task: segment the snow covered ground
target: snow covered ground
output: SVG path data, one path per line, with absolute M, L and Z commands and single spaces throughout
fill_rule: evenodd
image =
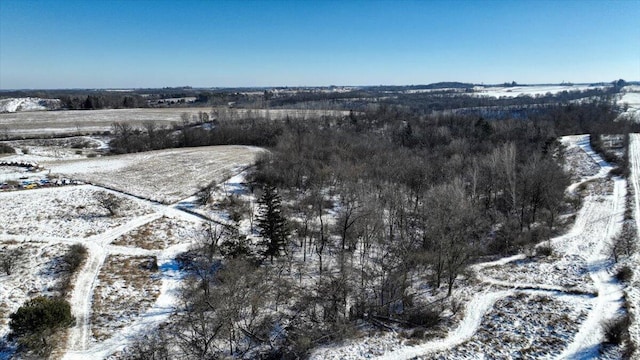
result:
M 69 334 L 64 359 L 100 359 L 118 353 L 134 338 L 165 322 L 177 305 L 177 292 L 181 277 L 175 262 L 176 255 L 186 250 L 202 231 L 202 217 L 192 214 L 199 213 L 220 222 L 231 222 L 223 207 L 198 207 L 191 196 L 204 182 L 227 179 L 213 197 L 217 201 L 232 194 L 245 201 L 252 200 L 243 188 L 244 180 L 240 170 L 252 162 L 260 150 L 246 147 L 207 148 L 170 150 L 151 154 L 138 154 L 82 160 L 46 159 L 40 163 L 53 172 L 96 181 L 115 190 L 88 185 L 0 193 L 4 211 L 0 213 L 0 252 L 22 246 L 29 255 L 12 275 L 0 274 L 0 338 L 8 333 L 8 315 L 29 298 L 48 293 L 56 279 L 51 263 L 69 244 L 82 243 L 89 249 L 87 261 L 76 276 L 73 290 L 69 299 L 77 321 Z M 621 229 L 626 193 L 625 180 L 607 177 L 611 167 L 591 150 L 587 136 L 572 136 L 563 138 L 568 158 L 567 165 L 576 176 L 569 191 L 588 193 L 570 231 L 550 241 L 554 253 L 548 257 L 519 255 L 471 266 L 471 276 L 460 280 L 453 297 L 462 301 L 462 308 L 445 321 L 443 327 L 425 337 L 389 332 L 373 332 L 364 337 L 316 349 L 311 359 L 358 359 L 365 358 L 396 359 L 561 358 L 575 359 L 598 358 L 620 358 L 616 349 L 600 353 L 603 336 L 601 324 L 619 314 L 625 289 L 631 312 L 638 315 L 640 307 L 640 277 L 636 276 L 627 288 L 614 279 L 607 249 L 608 242 Z M 95 192 L 109 191 L 121 198 L 125 205 L 117 216 L 111 217 L 95 203 Z M 632 184 L 637 195 L 640 182 L 640 137 L 635 134 L 632 138 Z M 631 329 L 634 339 L 640 337 L 640 325 L 636 319 Z M 244 233 L 250 232 L 248 223 L 238 224 Z M 164 205 L 147 199 L 163 200 L 174 205 Z M 640 268 L 640 258 L 637 254 L 633 260 Z M 636 212 L 640 212 L 640 204 L 635 197 Z M 158 173 L 167 177 L 158 181 Z M 0 358 L 11 356 L 0 352 Z
M 604 86 L 578 85 L 533 85 L 531 86 L 489 87 L 478 86 L 474 87 L 474 94 L 481 96 L 486 96 L 499 98 L 504 97 L 510 98 L 525 95 L 529 96 L 544 95 L 548 93 L 555 94 L 565 91 L 569 92 L 574 91 L 582 91 L 597 88 L 601 88 Z
M 191 107 L 189 108 L 148 108 L 126 109 L 76 110 L 13 112 L 0 113 L 0 135 L 6 132 L 11 136 L 24 136 L 28 137 L 57 134 L 100 133 L 111 130 L 113 122 L 125 122 L 137 128 L 141 128 L 145 122 L 152 122 L 161 126 L 171 126 L 183 123 L 183 115 L 187 114 L 191 122 L 200 112 L 211 113 L 211 108 L 199 107 Z M 214 111 L 218 115 L 211 115 L 224 120 L 235 120 L 249 117 L 270 119 L 274 120 L 287 118 L 298 119 L 316 118 L 322 116 L 348 116 L 349 111 L 325 110 L 271 109 L 234 109 L 222 108 Z M 7 105 L 7 110 L 16 108 L 11 101 L 11 106 Z
M 466 289 L 458 288 L 453 296 L 465 300 L 463 318 L 443 337 L 420 342 L 389 334 L 347 341 L 343 344 L 323 347 L 312 353 L 311 359 L 356 359 L 367 358 L 390 359 L 423 359 L 565 358 L 569 359 L 620 358 L 617 351 L 601 352 L 603 322 L 616 317 L 623 304 L 622 285 L 616 281 L 610 271 L 613 265 L 607 252 L 607 245 L 622 226 L 625 195 L 625 181 L 617 178 L 609 179 L 607 175 L 611 167 L 591 150 L 587 136 L 571 136 L 563 139 L 569 154 L 580 154 L 569 163 L 574 172 L 583 176 L 569 189 L 574 192 L 581 183 L 588 182 L 587 189 L 591 195 L 585 198 L 571 231 L 551 240 L 553 256 L 529 258 L 523 254 L 470 267 L 480 283 Z
M 622 94 L 618 100 L 618 104 L 622 106 L 626 107 L 626 111 L 620 116 L 626 117 L 632 119 L 636 121 L 640 121 L 640 85 L 634 85 L 632 86 L 625 86 L 622 90 Z
M 626 289 L 627 297 L 629 304 L 629 310 L 632 315 L 633 322 L 630 327 L 630 335 L 635 341 L 636 346 L 640 347 L 640 251 L 640 238 L 636 235 L 636 251 L 630 260 L 629 266 L 635 270 L 635 274 Z M 637 194 L 640 194 L 640 134 L 631 134 L 630 151 L 630 160 L 631 174 L 630 176 L 632 188 L 635 195 L 633 204 L 634 210 L 634 217 L 636 224 L 636 229 L 640 229 L 640 199 Z M 640 350 L 636 350 L 636 355 L 640 358 Z
M 190 196 L 200 185 L 233 177 L 234 182 L 219 188 L 233 189 L 241 179 L 234 175 L 254 162 L 259 149 L 243 147 L 210 147 L 205 148 L 161 151 L 143 156 L 106 157 L 81 161 L 56 158 L 45 152 L 40 160 L 45 159 L 47 172 L 57 166 L 74 176 L 89 175 L 106 170 L 124 170 L 124 173 L 102 173 L 98 177 L 118 189 L 110 190 L 94 185 L 67 186 L 5 192 L 0 193 L 0 202 L 3 210 L 0 214 L 0 252 L 22 247 L 26 255 L 11 275 L 0 273 L 0 345 L 9 331 L 8 316 L 31 297 L 49 294 L 56 281 L 56 274 L 51 263 L 65 251 L 68 245 L 80 243 L 88 249 L 88 258 L 73 280 L 74 289 L 68 297 L 77 324 L 68 331 L 66 348 L 58 349 L 67 359 L 102 359 L 123 349 L 132 338 L 164 322 L 175 309 L 181 276 L 177 269 L 175 257 L 188 249 L 202 231 L 202 218 L 180 210 L 177 205 L 163 205 L 140 197 L 165 198 L 162 191 L 171 188 L 173 196 Z M 122 205 L 115 216 L 110 216 L 106 209 L 97 204 L 96 193 L 109 192 L 120 198 Z M 11 357 L 11 349 L 0 350 L 0 360 Z M 165 176 L 164 184 L 153 185 L 153 179 L 163 179 L 158 174 Z M 17 154 L 13 158 L 25 160 L 29 155 Z M 137 197 L 126 193 L 137 192 Z
M 59 134 L 94 133 L 109 131 L 114 122 L 125 122 L 141 128 L 143 123 L 149 121 L 162 126 L 169 126 L 182 123 L 182 114 L 197 115 L 201 111 L 209 112 L 208 108 L 141 108 L 139 109 L 115 109 L 93 110 L 71 110 L 0 113 L 0 129 L 4 129 L 12 136 L 33 136 Z
M 0 99 L 0 113 L 11 113 L 29 111 L 34 111 L 55 110 L 61 108 L 61 101 L 58 99 L 49 99 L 33 98 L 27 97 L 29 98 L 20 98 Z
M 69 178 L 107 187 L 148 199 L 168 203 L 172 203 L 190 196 L 213 181 L 218 183 L 234 174 L 255 161 L 257 155 L 264 151 L 259 148 L 244 146 L 213 146 L 205 147 L 172 149 L 133 154 L 118 155 L 103 157 L 75 159 L 66 157 L 58 158 L 39 155 L 11 155 L 2 159 L 6 161 L 37 161 L 52 176 Z

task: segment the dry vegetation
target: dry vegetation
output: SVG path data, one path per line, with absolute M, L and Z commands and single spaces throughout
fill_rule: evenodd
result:
M 480 329 L 469 341 L 453 349 L 428 357 L 432 359 L 467 358 L 479 358 L 484 354 L 486 349 L 491 348 L 494 355 L 499 358 L 511 358 L 534 359 L 551 354 L 557 356 L 571 338 L 566 334 L 574 334 L 576 330 L 575 324 L 584 321 L 589 310 L 581 306 L 576 306 L 575 299 L 564 299 L 541 294 L 519 293 L 499 300 L 489 312 L 484 315 Z
M 490 267 L 483 270 L 484 274 L 495 279 L 518 283 L 541 284 L 555 286 L 560 286 L 585 292 L 589 292 L 594 291 L 589 284 L 591 283 L 586 262 L 582 257 L 574 256 L 559 258 L 553 256 L 546 258 L 527 259 L 510 263 L 497 267 Z M 554 274 L 551 278 L 548 274 Z
M 121 225 L 134 217 L 150 213 L 150 207 L 128 198 L 122 198 L 122 205 L 118 216 L 112 217 L 105 209 L 100 206 L 95 198 L 95 193 L 101 190 L 82 186 L 76 187 L 54 188 L 0 193 L 0 202 L 12 203 L 10 207 L 4 208 L 0 215 L 0 234 L 25 236 L 82 237 L 93 235 Z
M 247 165 L 255 161 L 255 157 L 264 150 L 256 148 L 241 146 L 217 146 L 213 147 L 188 148 L 164 150 L 142 153 L 121 155 L 83 160 L 59 161 L 43 164 L 46 168 L 51 168 L 51 172 L 121 190 L 142 197 L 162 202 L 172 203 L 190 196 L 212 181 L 218 182 L 227 177 L 236 169 Z
M 177 244 L 186 239 L 194 238 L 194 226 L 190 223 L 176 219 L 163 216 L 163 217 L 125 234 L 117 239 L 111 244 L 116 245 L 125 246 L 153 250 L 157 250 L 164 249 Z
M 93 298 L 93 309 L 91 319 L 93 336 L 98 340 L 103 340 L 109 337 L 115 329 L 122 328 L 151 307 L 160 293 L 161 280 L 155 276 L 157 269 L 156 259 L 150 256 L 142 257 L 138 256 L 134 257 L 119 255 L 111 255 L 106 259 L 99 275 Z

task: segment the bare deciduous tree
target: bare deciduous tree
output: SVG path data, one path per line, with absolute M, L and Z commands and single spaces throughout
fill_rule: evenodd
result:
M 7 274 L 5 275 L 11 275 L 16 266 L 21 260 L 23 255 L 24 255 L 24 251 L 19 248 L 10 250 L 4 249 L 0 253 L 0 267 L 3 269 L 1 270 Z
M 110 216 L 115 216 L 122 205 L 122 199 L 111 193 L 105 192 L 104 191 L 96 193 L 95 197 L 98 205 L 108 211 Z

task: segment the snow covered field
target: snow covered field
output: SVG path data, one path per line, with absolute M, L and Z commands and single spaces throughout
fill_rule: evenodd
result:
M 636 121 L 640 121 L 640 85 L 634 85 L 632 86 L 625 86 L 622 90 L 622 94 L 618 100 L 618 104 L 626 107 L 626 111 L 620 116 L 628 117 Z
M 239 172 L 239 170 L 254 162 L 257 155 L 264 151 L 260 148 L 243 146 L 212 146 L 210 147 L 184 148 L 102 157 L 77 159 L 65 157 L 60 158 L 38 155 L 14 155 L 2 158 L 6 161 L 37 161 L 52 176 L 69 178 L 107 187 L 148 199 L 168 203 L 172 203 L 190 196 L 213 181 L 217 183 Z
M 10 136 L 32 136 L 58 134 L 91 133 L 103 132 L 111 130 L 111 125 L 115 122 L 125 122 L 141 127 L 144 122 L 149 121 L 164 126 L 182 123 L 182 114 L 187 113 L 191 115 L 196 115 L 201 111 L 207 112 L 211 109 L 203 108 L 142 108 L 140 109 L 116 109 L 94 110 L 72 110 L 25 112 L 16 112 L 0 114 L 0 129 L 8 130 Z
M 0 112 L 0 136 L 5 133 L 10 136 L 24 136 L 28 137 L 45 135 L 60 134 L 99 133 L 110 131 L 114 122 L 122 122 L 131 124 L 135 127 L 141 127 L 146 122 L 152 122 L 161 126 L 170 126 L 183 123 L 183 114 L 188 114 L 190 121 L 202 111 L 211 115 L 212 109 L 204 107 L 192 107 L 190 108 L 146 108 L 124 109 L 82 110 L 39 111 Z M 347 116 L 349 111 L 323 110 L 269 109 L 224 109 L 215 110 L 215 117 L 226 120 L 240 119 L 249 117 L 256 118 L 266 118 L 274 120 L 288 118 L 297 119 L 305 119 L 323 116 Z
M 61 108 L 61 101 L 58 99 L 25 98 L 11 98 L 9 99 L 0 99 L 0 113 L 10 113 L 30 111 L 36 111 L 55 110 Z
M 603 88 L 603 86 L 579 85 L 533 85 L 531 86 L 521 86 L 499 87 L 488 87 L 478 86 L 474 87 L 474 94 L 481 96 L 486 96 L 499 98 L 504 97 L 510 98 L 525 95 L 529 96 L 544 95 L 548 93 L 555 94 L 565 91 L 569 92 L 574 91 L 581 91 L 598 88 Z

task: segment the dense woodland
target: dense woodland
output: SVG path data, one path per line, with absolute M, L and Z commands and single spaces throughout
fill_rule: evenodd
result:
M 271 151 L 258 160 L 247 185 L 257 198 L 257 204 L 246 204 L 232 196 L 224 203 L 235 221 L 256 217 L 252 226 L 263 241 L 251 242 L 234 227 L 208 226 L 193 249 L 181 257 L 181 265 L 190 275 L 182 294 L 183 306 L 174 316 L 172 324 L 156 334 L 138 340 L 130 350 L 130 356 L 181 357 L 200 359 L 227 356 L 250 358 L 304 358 L 314 347 L 349 337 L 364 328 L 388 329 L 399 325 L 422 335 L 445 320 L 441 314 L 459 309 L 453 290 L 469 281 L 465 267 L 479 260 L 521 252 L 547 254 L 553 249 L 533 246 L 567 229 L 560 215 L 574 213 L 580 206 L 580 198 L 567 198 L 564 191 L 571 179 L 563 169 L 563 148 L 557 137 L 577 133 L 625 133 L 638 130 L 637 125 L 616 121 L 616 107 L 606 95 L 578 103 L 551 101 L 522 118 L 488 117 L 451 112 L 427 114 L 413 107 L 413 98 L 404 105 L 387 105 L 341 118 L 320 118 L 306 121 L 226 120 L 211 115 L 212 121 L 178 129 L 116 130 L 112 146 L 116 152 L 141 151 L 162 147 L 237 144 L 265 146 Z

